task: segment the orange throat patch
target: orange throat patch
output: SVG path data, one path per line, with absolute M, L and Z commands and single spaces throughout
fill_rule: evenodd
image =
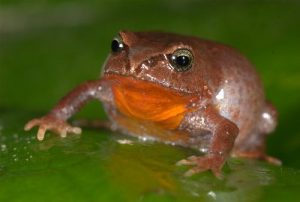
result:
M 140 80 L 130 77 L 116 75 L 110 77 L 109 80 L 113 80 L 113 84 L 112 87 L 116 106 L 121 113 L 131 118 L 141 121 L 145 121 L 154 123 L 166 129 L 176 129 L 179 125 L 183 118 L 186 113 L 194 110 L 187 105 L 196 97 L 189 94 L 184 93 L 173 90 L 148 81 L 144 81 Z

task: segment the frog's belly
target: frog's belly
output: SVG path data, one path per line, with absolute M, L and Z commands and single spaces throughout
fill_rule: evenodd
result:
M 112 114 L 114 115 L 110 115 L 111 121 L 113 121 L 116 125 L 116 127 L 124 133 L 130 135 L 140 138 L 153 140 L 184 146 L 188 144 L 189 140 L 189 135 L 186 133 L 182 131 L 175 129 L 172 130 L 166 129 L 161 126 L 149 121 L 133 119 L 123 115 L 124 114 L 116 113 Z

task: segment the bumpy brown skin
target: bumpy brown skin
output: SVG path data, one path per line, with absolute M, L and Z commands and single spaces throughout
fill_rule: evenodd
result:
M 83 83 L 62 99 L 49 114 L 41 118 L 30 121 L 24 128 L 28 130 L 37 125 L 39 126 L 38 139 L 43 140 L 46 130 L 51 130 L 65 137 L 67 133 L 81 133 L 80 128 L 70 126 L 65 122 L 87 102 L 92 99 L 98 99 L 103 102 L 107 113 L 110 119 L 110 128 L 131 135 L 140 137 L 153 138 L 159 141 L 195 148 L 207 154 L 199 157 L 194 156 L 178 162 L 179 165 L 193 165 L 194 167 L 185 174 L 189 175 L 206 170 L 212 170 L 215 175 L 219 176 L 222 167 L 229 155 L 261 159 L 280 165 L 280 161 L 265 154 L 265 138 L 267 134 L 273 131 L 277 123 L 277 116 L 276 111 L 265 99 L 263 88 L 260 80 L 253 67 L 247 59 L 235 50 L 227 46 L 214 42 L 193 37 L 167 33 L 151 32 L 120 32 L 119 35 L 125 45 L 122 51 L 110 54 L 105 65 L 100 79 Z M 179 49 L 187 49 L 193 53 L 193 63 L 191 69 L 181 72 L 176 71 L 170 61 L 170 55 Z M 183 101 L 178 101 L 170 111 L 174 112 L 174 117 L 160 118 L 168 116 L 162 108 L 155 117 L 152 112 L 162 104 L 169 103 L 165 106 L 172 106 L 172 100 L 178 99 Z M 130 102 L 140 102 L 134 93 L 139 92 L 140 85 L 140 96 L 144 97 L 146 103 L 134 103 L 138 109 L 139 104 L 146 105 L 135 111 L 126 100 L 134 100 Z M 157 89 L 161 93 L 151 92 L 144 92 L 142 88 Z M 150 119 L 142 115 L 149 112 L 154 118 Z M 169 100 L 162 97 L 167 94 L 174 97 Z M 182 108 L 182 103 L 186 99 L 190 100 Z M 160 99 L 159 94 L 164 103 L 152 99 Z M 146 106 L 151 106 L 148 111 L 144 111 Z M 184 109 L 184 112 L 177 113 L 178 109 Z M 132 93 L 131 88 L 138 88 Z

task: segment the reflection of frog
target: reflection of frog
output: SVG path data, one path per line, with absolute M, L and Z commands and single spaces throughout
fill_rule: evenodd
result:
M 105 65 L 100 79 L 81 84 L 61 100 L 47 116 L 30 121 L 24 129 L 28 130 L 35 126 L 39 126 L 38 139 L 43 141 L 46 130 L 51 130 L 64 137 L 69 133 L 81 133 L 81 128 L 71 126 L 65 122 L 88 101 L 92 99 L 98 99 L 104 103 L 105 109 L 110 119 L 110 128 L 122 131 L 123 133 L 145 138 L 151 138 L 160 141 L 198 149 L 207 153 L 205 156 L 198 157 L 194 156 L 179 162 L 180 164 L 196 166 L 189 171 L 187 175 L 209 169 L 218 175 L 226 159 L 229 155 L 248 157 L 262 159 L 279 164 L 279 160 L 266 155 L 264 150 L 266 134 L 272 132 L 276 125 L 276 111 L 270 104 L 266 103 L 262 85 L 260 79 L 252 66 L 246 58 L 232 48 L 210 41 L 197 38 L 165 33 L 145 32 L 136 33 L 132 32 L 120 32 L 119 36 L 112 41 L 112 51 Z

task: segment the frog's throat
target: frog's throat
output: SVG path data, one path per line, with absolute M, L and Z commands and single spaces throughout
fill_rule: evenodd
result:
M 140 80 L 130 77 L 121 76 L 117 75 L 118 76 L 110 76 L 110 80 L 112 80 L 112 89 L 114 96 L 115 103 L 118 110 L 123 114 L 131 118 L 143 121 L 147 121 L 152 122 L 164 128 L 169 129 L 176 129 L 180 124 L 186 113 L 194 110 L 190 105 L 191 101 L 196 98 L 190 94 L 175 91 L 172 89 L 163 87 L 158 84 L 152 82 Z

